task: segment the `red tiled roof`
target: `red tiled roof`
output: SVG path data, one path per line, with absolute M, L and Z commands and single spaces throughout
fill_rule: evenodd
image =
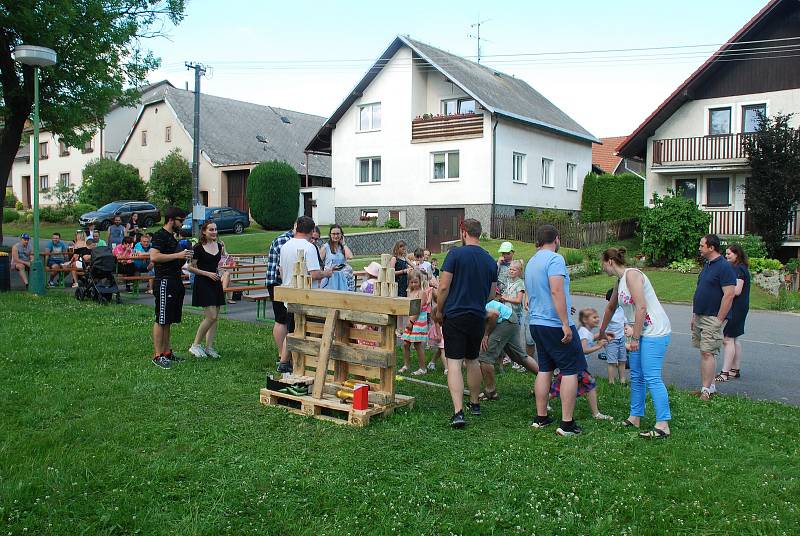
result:
M 609 137 L 601 138 L 602 144 L 592 144 L 592 164 L 597 167 L 608 173 L 614 173 L 622 158 L 616 155 L 617 149 L 620 144 L 626 140 L 627 136 L 619 136 L 615 137 Z

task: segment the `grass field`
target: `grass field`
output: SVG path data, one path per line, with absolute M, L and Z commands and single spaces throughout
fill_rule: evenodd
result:
M 461 432 L 447 428 L 451 405 L 446 391 L 399 382 L 399 391 L 417 397 L 417 405 L 361 430 L 293 415 L 258 404 L 258 390 L 275 361 L 269 325 L 221 320 L 218 347 L 224 357 L 219 362 L 190 360 L 167 372 L 148 363 L 152 310 L 139 306 L 97 306 L 52 293 L 43 299 L 20 293 L 0 293 L 0 322 L 5 343 L 0 353 L 0 430 L 0 529 L 9 535 L 134 534 L 216 535 L 221 534 L 629 534 L 797 534 L 800 487 L 800 408 L 730 397 L 706 403 L 670 387 L 673 437 L 650 443 L 612 424 L 592 421 L 582 400 L 576 411 L 585 433 L 576 438 L 560 438 L 550 430 L 532 430 L 531 376 L 508 372 L 499 376 L 500 402 L 483 404 L 484 413 Z M 600 408 L 619 420 L 627 415 L 627 391 L 599 382 Z M 173 327 L 175 349 L 187 348 L 199 318 L 188 314 L 183 324 Z M 425 379 L 444 383 L 438 372 Z M 653 424 L 652 408 L 643 423 Z

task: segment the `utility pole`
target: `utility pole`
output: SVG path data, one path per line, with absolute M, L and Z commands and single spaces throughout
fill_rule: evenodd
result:
M 185 62 L 187 69 L 194 70 L 195 81 L 194 98 L 193 143 L 192 178 L 192 236 L 199 239 L 199 235 L 200 227 L 205 216 L 205 207 L 201 204 L 199 184 L 199 164 L 200 142 L 200 77 L 206 73 L 206 68 L 201 64 L 197 63 Z
M 480 29 L 483 24 L 490 21 L 492 19 L 485 19 L 485 20 L 474 23 L 469 26 L 472 28 L 476 28 L 476 35 L 470 34 L 469 35 L 470 38 L 475 38 L 477 41 L 477 63 L 480 63 L 481 57 L 481 42 L 482 38 L 480 36 Z M 487 41 L 484 37 L 482 41 Z

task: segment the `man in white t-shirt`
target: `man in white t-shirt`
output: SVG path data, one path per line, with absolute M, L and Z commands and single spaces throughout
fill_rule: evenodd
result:
M 332 270 L 321 270 L 316 248 L 310 241 L 311 235 L 315 227 L 313 219 L 306 216 L 301 216 L 296 220 L 294 236 L 280 247 L 280 274 L 283 286 L 292 286 L 293 276 L 298 275 L 310 275 L 313 282 L 313 286 L 317 288 L 319 280 L 332 275 Z M 290 353 L 285 342 L 281 350 L 280 362 L 277 370 L 282 373 L 292 371 L 292 364 L 290 360 Z M 307 272 L 303 274 L 295 274 L 294 270 L 299 251 L 303 251 Z M 294 332 L 294 320 L 292 314 L 287 314 L 287 333 Z

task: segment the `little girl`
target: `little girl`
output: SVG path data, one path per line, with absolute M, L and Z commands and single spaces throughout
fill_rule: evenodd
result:
M 520 326 L 520 347 L 525 349 L 527 340 L 525 333 L 528 329 L 529 324 L 523 313 L 523 306 L 525 295 L 525 286 L 524 281 L 521 277 L 523 273 L 523 261 L 518 259 L 510 262 L 506 283 L 502 295 L 498 296 L 497 300 L 510 306 Z M 513 363 L 512 368 L 523 373 L 526 369 L 517 363 Z M 507 364 L 506 359 L 511 360 L 507 357 L 503 360 L 503 364 Z
M 607 373 L 609 385 L 614 385 L 618 376 L 620 384 L 626 385 L 626 380 L 625 365 L 627 361 L 626 340 L 624 332 L 625 322 L 625 317 L 624 312 L 621 307 L 617 307 L 607 328 L 606 333 L 613 335 L 613 339 L 609 339 L 605 350 L 607 365 Z M 610 301 L 614 289 L 612 288 L 607 292 L 606 297 L 607 301 Z
M 402 334 L 404 365 L 398 372 L 405 373 L 410 369 L 410 348 L 412 343 L 416 349 L 419 367 L 411 375 L 418 376 L 423 375 L 427 372 L 425 364 L 425 356 L 423 343 L 428 337 L 428 317 L 430 309 L 429 293 L 426 292 L 427 280 L 418 270 L 414 269 L 408 274 L 408 297 L 420 300 L 420 311 L 417 315 L 409 316 L 404 330 Z
M 600 325 L 600 319 L 596 309 L 586 308 L 579 311 L 579 321 L 580 327 L 578 331 L 585 354 L 594 353 L 605 347 L 608 341 L 604 338 L 595 343 L 595 336 L 590 331 Z M 597 420 L 614 420 L 611 416 L 599 412 L 595 378 L 585 369 L 578 373 L 578 388 L 577 397 L 585 396 L 593 416 Z M 562 376 L 559 370 L 551 385 L 550 396 L 554 398 L 560 396 L 560 387 Z
M 437 306 L 436 298 L 436 294 L 433 290 L 433 288 L 429 288 L 430 301 L 431 305 L 429 319 L 428 343 L 428 347 L 436 349 L 427 367 L 428 370 L 435 371 L 436 367 L 436 360 L 441 359 L 442 365 L 445 375 L 447 374 L 447 366 L 444 354 L 444 342 L 441 324 L 436 323 L 433 319 L 435 310 Z

